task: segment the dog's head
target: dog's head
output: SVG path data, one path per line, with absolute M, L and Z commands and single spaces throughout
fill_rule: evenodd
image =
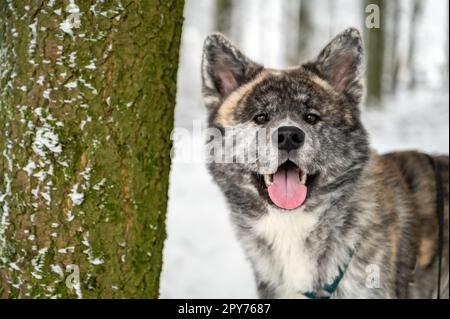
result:
M 348 173 L 360 168 L 367 160 L 369 151 L 366 133 L 360 121 L 359 105 L 363 94 L 362 76 L 363 62 L 363 47 L 360 33 L 354 29 L 348 29 L 331 41 L 314 60 L 301 66 L 280 71 L 265 68 L 246 57 L 221 34 L 210 34 L 205 43 L 202 68 L 204 102 L 208 109 L 210 127 L 219 129 L 226 141 L 214 141 L 224 147 L 225 152 L 235 152 L 231 162 L 223 165 L 233 165 L 243 173 L 253 174 L 255 185 L 268 204 L 284 209 L 293 209 L 303 205 L 310 198 L 345 181 Z M 236 156 L 245 153 L 256 154 L 254 161 L 247 155 L 246 160 L 236 161 Z

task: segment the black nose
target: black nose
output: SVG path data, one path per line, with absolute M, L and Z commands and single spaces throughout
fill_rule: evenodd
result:
M 298 149 L 303 145 L 305 139 L 305 135 L 303 131 L 297 127 L 291 126 L 284 127 L 280 127 L 274 134 L 274 141 L 278 149 L 287 151 L 288 152 Z

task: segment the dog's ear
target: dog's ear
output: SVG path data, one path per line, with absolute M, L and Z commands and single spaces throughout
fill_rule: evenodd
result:
M 222 35 L 218 33 L 214 33 L 207 37 L 204 46 L 202 66 L 203 96 L 205 105 L 211 110 L 219 106 L 224 100 L 229 95 L 238 88 L 252 80 L 263 68 L 260 64 L 255 63 L 245 56 Z
M 334 38 L 322 51 L 317 58 L 311 65 L 321 78 L 325 80 L 340 93 L 344 94 L 352 103 L 359 104 L 363 94 L 363 79 L 364 59 L 362 38 L 360 32 L 354 28 L 349 28 Z

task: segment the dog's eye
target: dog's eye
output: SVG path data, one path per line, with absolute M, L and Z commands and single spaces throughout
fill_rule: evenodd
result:
M 265 114 L 259 114 L 257 115 L 253 118 L 253 119 L 256 124 L 262 125 L 268 122 L 269 119 L 267 115 Z
M 306 122 L 312 125 L 316 124 L 320 119 L 320 117 L 318 115 L 310 113 L 311 114 L 307 114 L 304 119 Z

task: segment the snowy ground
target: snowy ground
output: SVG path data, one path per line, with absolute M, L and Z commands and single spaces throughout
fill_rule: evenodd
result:
M 394 98 L 387 97 L 386 105 L 377 111 L 367 112 L 363 112 L 363 121 L 369 132 L 371 139 L 372 147 L 382 153 L 397 150 L 404 150 L 415 149 L 432 153 L 449 153 L 449 97 L 448 92 L 436 91 L 431 90 L 420 92 L 405 92 Z
M 168 237 L 165 245 L 163 270 L 161 280 L 161 298 L 255 298 L 256 293 L 251 270 L 233 233 L 226 204 L 218 188 L 207 173 L 204 163 L 200 162 L 188 163 L 180 163 L 175 156 L 171 170 L 167 224 Z M 371 136 L 372 146 L 381 152 L 404 149 L 416 149 L 429 152 L 449 154 L 449 92 L 427 90 L 418 92 L 406 92 L 396 97 L 387 98 L 384 106 L 375 111 L 363 111 L 363 119 Z M 212 30 L 211 21 L 204 18 L 212 14 L 211 1 L 188 0 L 186 6 L 179 75 L 178 79 L 179 87 L 176 112 L 176 127 L 191 128 L 193 120 L 205 120 L 205 115 L 200 96 L 200 62 L 202 42 L 207 34 Z M 272 57 L 261 57 L 270 66 L 276 66 L 268 62 Z M 175 144 L 175 149 L 179 149 L 180 144 Z M 202 140 L 198 140 L 197 144 L 202 145 Z

